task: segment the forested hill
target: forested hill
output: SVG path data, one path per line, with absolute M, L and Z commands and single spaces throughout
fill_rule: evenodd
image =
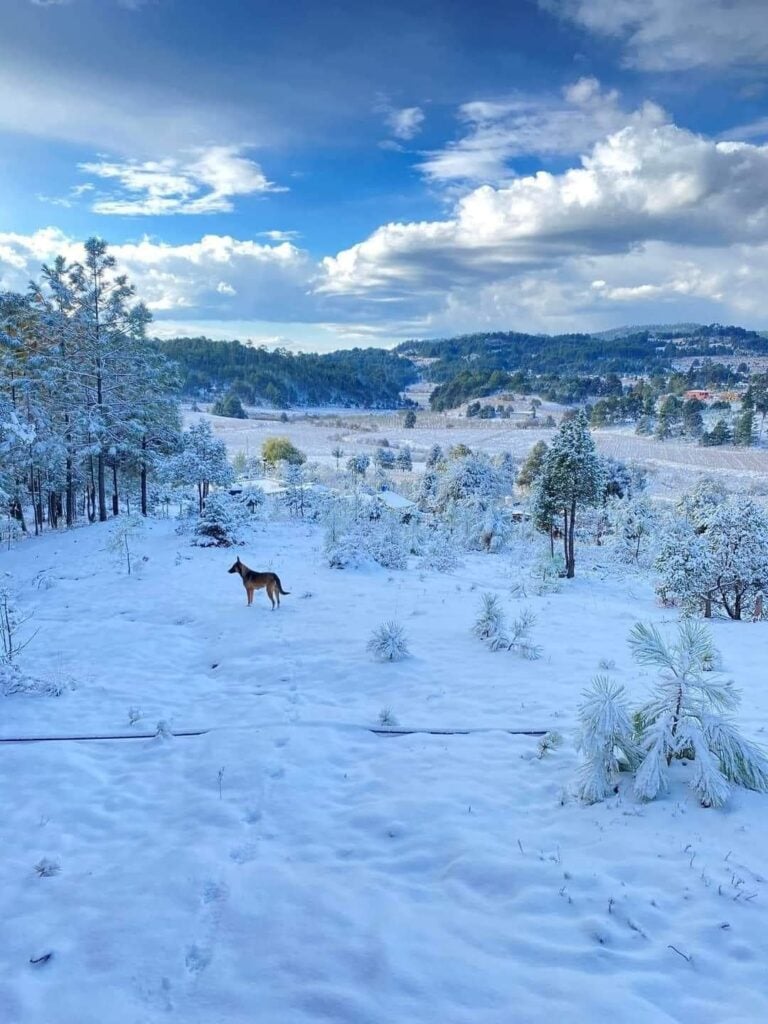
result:
M 395 350 L 405 356 L 435 360 L 425 371 L 430 379 L 440 383 L 449 380 L 460 370 L 470 367 L 473 372 L 498 370 L 577 374 L 600 373 L 640 373 L 669 368 L 673 360 L 681 356 L 712 358 L 739 353 L 768 354 L 768 339 L 757 332 L 734 326 L 681 324 L 665 326 L 626 328 L 597 335 L 571 334 L 553 336 L 508 332 L 481 333 L 428 341 L 407 341 Z
M 325 354 L 295 353 L 248 346 L 237 341 L 220 342 L 201 337 L 181 337 L 157 343 L 162 352 L 177 364 L 184 394 L 191 397 L 207 398 L 227 392 L 235 394 L 246 404 L 285 407 L 332 405 L 347 407 L 394 408 L 404 404 L 400 393 L 417 378 L 417 371 L 410 360 L 384 349 L 356 349 Z

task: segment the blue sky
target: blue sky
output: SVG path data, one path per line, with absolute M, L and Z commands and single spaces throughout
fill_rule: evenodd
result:
M 211 0 L 3 0 L 0 11 L 0 287 L 19 288 L 57 251 L 75 258 L 88 234 L 105 236 L 154 313 L 159 334 L 199 333 L 316 350 L 494 328 L 557 331 L 693 319 L 768 327 L 764 296 L 768 257 L 768 23 L 764 0 L 523 0 L 512 2 L 269 3 Z

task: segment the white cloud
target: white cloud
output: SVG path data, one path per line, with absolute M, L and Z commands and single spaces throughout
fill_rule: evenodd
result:
M 425 117 L 423 110 L 417 106 L 393 109 L 388 113 L 386 121 L 394 137 L 401 140 L 409 140 L 416 136 L 421 130 Z
M 647 104 L 631 116 L 622 110 L 616 90 L 604 91 L 594 77 L 584 77 L 563 90 L 562 98 L 516 96 L 499 100 L 466 102 L 459 110 L 460 118 L 468 130 L 463 137 L 440 150 L 428 153 L 419 166 L 427 177 L 436 182 L 458 181 L 499 183 L 514 177 L 509 162 L 519 156 L 534 154 L 539 157 L 579 154 L 590 148 L 596 141 L 631 121 L 663 122 L 664 113 L 653 104 Z
M 362 242 L 318 263 L 289 240 L 273 244 L 209 234 L 190 244 L 172 245 L 147 239 L 113 247 L 116 258 L 158 317 L 158 330 L 167 334 L 216 325 L 222 336 L 285 336 L 306 347 L 391 343 L 395 339 L 482 329 L 587 330 L 632 323 L 695 319 L 766 326 L 765 281 L 768 277 L 768 146 L 712 140 L 653 118 L 637 117 L 593 146 L 577 165 L 562 173 L 537 172 L 499 187 L 480 186 L 462 197 L 445 220 L 383 225 Z M 23 288 L 42 263 L 60 253 L 73 260 L 82 254 L 76 241 L 51 228 L 28 235 L 0 233 L 0 288 Z
M 234 197 L 280 190 L 263 173 L 258 164 L 242 155 L 241 147 L 215 146 L 200 151 L 186 160 L 175 158 L 141 162 L 134 160 L 118 162 L 105 159 L 79 164 L 80 171 L 118 184 L 120 191 L 106 196 L 97 196 L 91 208 L 99 214 L 129 215 L 206 214 L 232 211 Z
M 404 301 L 412 289 L 438 291 L 457 283 L 497 279 L 528 269 L 550 265 L 576 254 L 620 253 L 641 242 L 652 240 L 712 247 L 768 239 L 768 146 L 713 141 L 674 126 L 640 118 L 595 145 L 579 166 L 557 175 L 542 171 L 515 180 L 500 189 L 482 185 L 457 202 L 452 218 L 443 221 L 385 225 L 362 242 L 324 261 L 328 276 L 323 289 L 336 294 L 370 294 L 379 300 Z
M 768 11 L 764 0 L 626 0 L 539 0 L 540 6 L 599 35 L 621 39 L 624 43 L 624 63 L 645 70 L 660 71 L 764 64 L 768 59 Z
M 197 318 L 283 320 L 287 309 L 299 320 L 310 315 L 314 306 L 309 294 L 316 267 L 308 255 L 289 243 L 268 245 L 221 235 L 205 235 L 197 242 L 173 245 L 144 238 L 138 242 L 113 245 L 111 251 L 150 309 L 160 317 L 188 316 L 193 309 Z M 52 227 L 27 235 L 0 232 L 0 289 L 24 289 L 29 279 L 39 275 L 40 265 L 61 253 L 70 261 L 82 259 L 81 243 Z

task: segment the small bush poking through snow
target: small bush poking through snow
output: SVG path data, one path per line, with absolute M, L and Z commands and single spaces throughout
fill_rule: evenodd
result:
M 390 708 L 386 707 L 379 712 L 378 718 L 378 722 L 381 727 L 392 728 L 398 727 L 399 723 L 396 717 Z
M 602 800 L 613 792 L 617 783 L 621 759 L 633 768 L 637 763 L 638 757 L 629 710 L 623 686 L 604 676 L 597 676 L 583 695 L 583 701 L 579 708 L 580 733 L 577 745 L 583 756 L 577 784 L 577 792 L 580 798 L 588 803 L 594 803 Z
M 491 641 L 503 632 L 505 623 L 504 611 L 501 607 L 498 596 L 487 592 L 482 594 L 480 611 L 472 629 L 475 636 L 482 640 Z
M 47 858 L 43 858 L 35 865 L 34 869 L 38 876 L 39 877 L 52 877 L 60 873 L 60 865 L 56 862 Z
M 537 757 L 542 760 L 548 753 L 560 747 L 563 742 L 563 738 L 561 734 L 555 731 L 550 731 L 540 738 L 537 746 L 538 752 Z
M 541 648 L 531 642 L 530 631 L 535 622 L 535 617 L 528 609 L 524 609 L 512 622 L 511 627 L 507 626 L 505 616 L 497 596 L 489 593 L 484 593 L 479 614 L 473 626 L 474 635 L 487 643 L 492 651 L 514 651 L 528 660 L 536 660 L 541 657 Z
M 409 654 L 408 643 L 404 629 L 397 621 L 390 620 L 377 628 L 372 634 L 367 645 L 367 649 L 378 661 L 395 661 L 405 659 Z

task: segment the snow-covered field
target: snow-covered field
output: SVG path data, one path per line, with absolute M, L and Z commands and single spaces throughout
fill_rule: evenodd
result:
M 640 806 L 627 790 L 603 804 L 584 806 L 567 796 L 577 763 L 573 740 L 579 693 L 606 660 L 633 696 L 645 693 L 653 677 L 630 660 L 625 638 L 633 622 L 673 619 L 655 605 L 650 582 L 583 558 L 577 579 L 540 596 L 514 554 L 466 556 L 465 568 L 452 574 L 327 569 L 317 527 L 293 523 L 266 523 L 238 553 L 252 568 L 277 570 L 289 595 L 275 614 L 261 591 L 248 609 L 240 580 L 227 574 L 234 552 L 193 548 L 171 521 L 156 521 L 138 547 L 140 571 L 129 578 L 106 549 L 110 524 L 44 536 L 0 555 L 0 568 L 40 630 L 20 659 L 32 675 L 74 684 L 59 697 L 3 697 L 1 736 L 154 732 L 158 722 L 207 733 L 198 737 L 0 745 L 4 800 L 0 824 L 0 1020 L 5 1024 L 483 1024 L 620 1021 L 624 1024 L 751 1024 L 768 1019 L 768 798 L 739 790 L 724 810 L 703 810 L 680 779 L 667 797 Z M 760 739 L 768 724 L 764 668 L 768 623 L 714 623 L 726 670 L 745 691 L 740 721 L 747 735 Z M 535 663 L 485 649 L 469 632 L 483 590 L 498 592 L 508 609 L 531 608 L 544 657 Z M 373 627 L 392 617 L 405 624 L 413 657 L 393 665 L 372 662 L 365 643 Z M 386 707 L 403 726 L 477 729 L 468 735 L 379 736 L 369 731 Z M 539 759 L 536 739 L 504 731 L 525 728 L 561 731 L 564 745 Z
M 538 440 L 551 441 L 555 430 L 542 428 L 520 429 L 512 421 L 467 419 L 450 414 L 419 412 L 415 429 L 404 429 L 402 412 L 370 413 L 340 411 L 336 414 L 308 415 L 292 413 L 286 423 L 276 417 L 243 420 L 186 412 L 185 419 L 189 424 L 203 418 L 209 419 L 215 432 L 226 444 L 230 454 L 259 455 L 264 438 L 276 435 L 286 436 L 313 461 L 332 465 L 331 451 L 339 446 L 347 456 L 361 450 L 371 454 L 380 439 L 385 438 L 393 445 L 409 445 L 413 450 L 415 462 L 423 460 L 433 445 L 438 444 L 447 449 L 459 442 L 491 454 L 508 451 L 521 461 Z M 658 441 L 654 438 L 638 436 L 629 428 L 594 430 L 593 435 L 600 454 L 643 465 L 649 472 L 652 493 L 659 497 L 673 497 L 690 488 L 697 478 L 713 476 L 732 489 L 752 489 L 764 495 L 768 478 L 768 448 L 709 448 L 679 441 Z M 540 417 L 559 408 L 547 404 L 539 413 Z

